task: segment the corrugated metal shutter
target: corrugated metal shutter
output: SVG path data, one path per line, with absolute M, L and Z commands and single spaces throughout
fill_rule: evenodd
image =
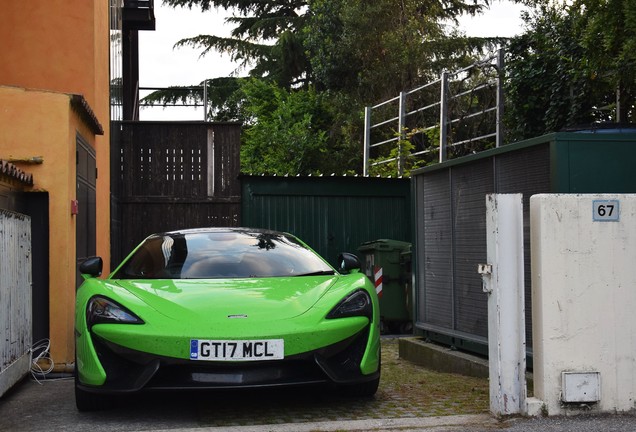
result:
M 416 178 L 417 201 L 418 209 L 417 228 L 418 236 L 423 236 L 424 251 L 417 250 L 417 269 L 424 269 L 418 271 L 418 308 L 418 319 L 426 323 L 440 326 L 444 328 L 453 328 L 453 279 L 451 254 L 452 248 L 452 226 L 449 222 L 451 218 L 451 202 L 449 173 L 444 171 L 433 173 L 428 176 L 421 176 Z
M 415 326 L 434 340 L 458 345 L 484 354 L 487 340 L 487 298 L 481 291 L 481 281 L 476 272 L 476 264 L 486 262 L 485 211 L 485 195 L 491 193 L 522 193 L 524 212 L 526 347 L 532 348 L 529 198 L 534 194 L 546 193 L 630 192 L 636 190 L 636 177 L 631 162 L 636 151 L 633 134 L 598 134 L 556 133 L 415 170 L 412 174 L 415 190 L 416 239 L 415 250 L 417 304 Z
M 0 272 L 0 396 L 23 377 L 30 369 L 30 350 L 32 343 L 32 320 L 31 233 L 30 218 L 24 215 L 0 209 Z
M 472 164 L 453 167 L 451 171 L 452 179 L 454 246 L 455 283 L 454 285 L 455 297 L 456 330 L 486 339 L 488 334 L 487 296 L 483 291 L 481 278 L 477 271 L 477 264 L 486 262 L 486 216 L 485 195 L 492 192 L 494 188 L 492 162 L 488 160 L 482 160 Z
M 530 295 L 529 197 L 534 193 L 549 192 L 550 182 L 549 145 L 545 144 L 462 163 L 449 164 L 445 169 L 438 169 L 412 177 L 416 185 L 415 205 L 417 217 L 417 284 L 418 296 L 416 325 L 423 329 L 486 344 L 488 331 L 487 298 L 482 289 L 482 281 L 476 270 L 478 264 L 487 262 L 486 216 L 485 195 L 496 191 L 500 193 L 524 193 L 525 222 L 527 346 L 532 347 Z

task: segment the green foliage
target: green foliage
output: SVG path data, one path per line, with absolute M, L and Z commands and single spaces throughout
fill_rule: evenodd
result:
M 507 50 L 506 69 L 507 78 L 506 87 L 506 108 L 508 140 L 517 140 L 532 137 L 559 130 L 569 125 L 589 123 L 593 121 L 592 102 L 589 97 L 592 81 L 582 71 L 581 66 L 583 51 L 579 43 L 580 37 L 575 17 L 567 14 L 565 9 L 546 3 L 540 5 L 535 11 L 524 16 L 528 31 L 512 40 Z
M 241 107 L 241 116 L 244 122 L 241 152 L 241 165 L 244 172 L 259 174 L 263 173 L 283 175 L 353 174 L 362 170 L 362 126 L 363 120 L 360 111 L 350 109 L 350 99 L 338 93 L 317 92 L 314 87 L 292 90 L 285 89 L 264 80 L 250 79 L 243 83 L 240 92 L 243 103 Z
M 237 98 L 241 82 L 245 80 L 244 78 L 229 77 L 223 77 L 207 80 L 196 86 L 174 86 L 153 92 L 140 100 L 141 104 L 152 106 L 163 105 L 161 106 L 192 104 L 203 105 L 204 97 L 204 85 L 206 90 L 208 106 L 210 111 L 207 113 L 207 117 L 216 121 L 242 121 L 240 110 L 241 100 Z
M 620 121 L 634 120 L 634 97 L 636 93 L 636 49 L 636 4 L 631 0 L 577 0 L 568 5 L 557 4 L 548 0 L 536 0 L 530 13 L 525 14 L 526 32 L 510 41 L 506 63 L 506 119 L 507 141 L 514 141 L 577 126 L 588 126 L 595 122 Z M 615 101 L 617 89 L 620 93 L 623 106 L 623 115 L 617 119 Z
M 327 113 L 320 97 L 311 89 L 299 91 L 289 91 L 263 81 L 254 79 L 245 83 L 241 88 L 246 100 L 243 110 L 247 125 L 243 134 L 241 153 L 243 171 L 258 174 L 264 173 L 281 175 L 292 174 L 319 174 L 324 159 L 328 159 L 327 138 L 324 128 L 320 123 Z
M 200 50 L 202 56 L 212 51 L 228 53 L 231 60 L 239 64 L 241 68 L 250 68 L 250 76 L 254 77 L 267 78 L 286 88 L 304 83 L 308 74 L 307 68 L 309 64 L 303 47 L 302 30 L 305 21 L 303 12 L 306 8 L 306 0 L 266 1 L 256 0 L 166 0 L 163 2 L 174 7 L 199 7 L 204 11 L 216 7 L 233 10 L 238 14 L 227 19 L 228 24 L 235 25 L 229 37 L 220 37 L 212 35 L 200 35 L 180 40 L 176 43 L 175 47 L 189 46 Z
M 227 20 L 234 28 L 229 37 L 199 35 L 178 41 L 175 46 L 189 46 L 199 49 L 202 56 L 214 50 L 224 52 L 249 71 L 249 79 L 208 80 L 208 100 L 213 105 L 207 117 L 212 120 L 237 120 L 244 123 L 242 150 L 242 171 L 255 173 L 300 174 L 362 172 L 363 107 L 396 95 L 399 91 L 417 86 L 437 78 L 442 69 L 466 66 L 480 56 L 484 47 L 497 41 L 464 37 L 449 29 L 448 23 L 463 13 L 476 14 L 489 0 L 287 0 L 283 2 L 267 0 L 163 0 L 169 6 L 208 9 L 219 7 L 234 10 L 236 15 Z M 184 95 L 183 89 L 174 88 L 164 92 L 158 92 L 145 99 L 146 103 L 163 103 L 183 100 L 199 102 L 202 98 L 196 89 Z
M 209 110 L 206 117 L 212 118 L 216 121 L 243 121 L 241 111 L 241 106 L 242 102 L 239 91 L 242 84 L 247 78 L 227 77 L 222 77 L 205 81 L 207 92 L 207 99 Z
M 632 0 L 579 0 L 574 2 L 569 13 L 579 17 L 582 36 L 581 44 L 585 51 L 587 61 L 585 65 L 588 74 L 596 77 L 620 93 L 623 106 L 620 118 L 614 118 L 619 122 L 636 121 L 636 112 L 634 112 L 634 104 L 636 96 L 636 3 Z
M 194 46 L 204 55 L 212 51 L 223 51 L 249 72 L 249 78 L 219 78 L 207 81 L 210 120 L 235 120 L 243 122 L 242 170 L 246 172 L 296 175 L 358 172 L 362 171 L 363 107 L 397 96 L 401 92 L 438 79 L 442 70 L 456 70 L 469 65 L 498 43 L 506 43 L 505 97 L 505 143 L 592 122 L 636 120 L 636 2 L 632 0 L 573 0 L 564 4 L 550 0 L 518 0 L 532 8 L 525 16 L 526 32 L 510 41 L 465 37 L 449 24 L 462 14 L 477 14 L 490 0 L 163 0 L 169 6 L 207 9 L 216 8 L 233 9 L 236 15 L 227 20 L 234 27 L 230 37 L 200 35 L 178 41 L 175 46 Z M 415 120 L 409 119 L 397 147 L 384 149 L 379 157 L 397 159 L 393 162 L 373 167 L 373 175 L 398 175 L 398 158 L 405 173 L 419 165 L 437 163 L 438 129 L 418 130 L 424 124 L 435 124 L 439 117 L 420 114 Z M 449 92 L 466 95 L 453 101 L 451 108 L 454 121 L 448 136 L 454 143 L 479 135 L 487 126 L 469 121 L 479 106 L 493 106 L 492 91 L 464 93 L 466 86 L 488 78 L 485 71 L 469 76 Z M 175 87 L 146 97 L 142 103 L 163 104 L 203 101 L 201 89 Z M 409 107 L 427 106 L 439 100 L 439 90 L 431 87 L 409 102 Z M 449 159 L 493 146 L 495 142 L 481 142 L 448 149 Z M 407 156 L 412 150 L 423 155 L 417 164 Z M 616 91 L 621 95 L 621 116 L 616 115 Z M 389 127 L 376 133 L 386 139 L 394 133 Z M 484 122 L 493 123 L 492 117 L 482 116 Z
M 377 176 L 382 177 L 410 177 L 412 170 L 437 162 L 436 158 L 438 154 L 439 132 L 439 128 L 435 128 L 426 130 L 416 129 L 410 130 L 406 127 L 402 134 L 397 133 L 398 140 L 396 145 L 390 149 L 388 156 L 385 156 L 370 160 L 369 175 L 373 177 Z M 413 157 L 412 154 L 416 149 L 415 143 L 417 136 L 421 142 L 424 138 L 426 148 L 428 152 L 425 156 L 419 157 Z
M 453 19 L 462 13 L 477 13 L 484 6 L 479 2 L 424 0 L 399 1 L 395 0 L 370 1 L 364 0 L 309 0 L 310 11 L 304 31 L 305 41 L 317 87 L 347 92 L 365 103 L 392 98 L 402 90 L 411 88 L 437 78 L 444 68 L 464 66 L 475 61 L 471 55 L 479 51 L 490 41 L 465 38 L 456 33 L 449 33 L 443 20 Z

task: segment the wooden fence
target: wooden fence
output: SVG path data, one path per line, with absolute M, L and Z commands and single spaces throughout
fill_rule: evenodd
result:
M 115 168 L 111 174 L 113 197 L 111 208 L 112 220 L 111 237 L 113 266 L 117 265 L 138 243 L 151 233 L 188 228 L 215 226 L 249 226 L 290 231 L 306 241 L 327 259 L 334 260 L 338 253 L 345 251 L 355 252 L 361 243 L 382 238 L 410 241 L 410 183 L 408 179 L 391 179 L 360 177 L 286 177 L 240 176 L 240 125 L 235 123 L 173 122 L 122 122 L 120 128 L 112 127 L 114 143 L 111 164 Z
M 238 226 L 240 219 L 240 185 L 238 179 L 240 168 L 240 125 L 235 123 L 173 122 L 122 122 L 118 132 L 121 136 L 112 142 L 119 142 L 120 146 L 113 146 L 111 161 L 111 187 L 114 197 L 111 208 L 112 217 L 112 260 L 114 266 L 135 246 L 149 234 L 162 231 L 209 226 Z

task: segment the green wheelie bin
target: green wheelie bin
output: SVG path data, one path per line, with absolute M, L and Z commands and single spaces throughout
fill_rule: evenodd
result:
M 409 304 L 410 296 L 407 292 L 410 288 L 409 276 L 404 273 L 404 252 L 410 250 L 411 243 L 401 241 L 386 239 L 377 240 L 363 243 L 358 249 L 363 261 L 363 268 L 365 273 L 375 285 L 378 294 L 381 318 L 381 328 L 383 333 L 402 333 L 411 328 L 411 313 Z

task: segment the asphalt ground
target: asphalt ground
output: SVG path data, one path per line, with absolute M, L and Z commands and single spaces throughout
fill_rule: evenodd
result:
M 148 393 L 120 398 L 112 409 L 82 414 L 75 409 L 73 380 L 69 377 L 49 377 L 39 382 L 29 378 L 22 381 L 0 399 L 0 431 L 157 431 L 184 432 L 223 431 L 233 432 L 292 431 L 460 431 L 483 432 L 497 430 L 512 431 L 609 431 L 636 432 L 636 416 L 624 415 L 539 419 L 515 418 L 497 419 L 488 413 L 488 380 L 434 372 L 402 360 L 397 354 L 397 340 L 386 337 L 383 341 L 383 377 L 376 397 L 366 400 L 358 400 L 341 397 L 331 389 L 300 388 L 296 389 L 225 392 L 169 393 Z

